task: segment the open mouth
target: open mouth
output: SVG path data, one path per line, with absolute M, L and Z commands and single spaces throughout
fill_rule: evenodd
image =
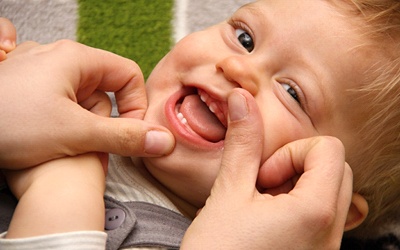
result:
M 227 123 L 227 103 L 214 98 L 201 89 L 190 88 L 178 93 L 179 97 L 175 97 L 176 102 L 174 105 L 174 114 L 182 127 L 186 130 L 187 134 L 197 137 L 200 137 L 209 142 L 216 143 L 224 140 L 225 138 Z

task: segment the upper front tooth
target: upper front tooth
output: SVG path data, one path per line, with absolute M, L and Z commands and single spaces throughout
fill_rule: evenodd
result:
M 209 110 L 213 113 L 215 113 L 216 109 L 216 104 L 215 103 L 211 103 L 209 106 Z
M 206 100 L 203 95 L 200 95 L 200 99 L 204 102 L 206 102 Z
M 199 94 L 200 95 L 200 99 L 204 102 L 206 102 L 207 101 L 209 96 L 205 93 L 201 91 Z

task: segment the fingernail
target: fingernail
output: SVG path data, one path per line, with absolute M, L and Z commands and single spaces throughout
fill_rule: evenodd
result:
M 237 121 L 243 119 L 248 113 L 248 108 L 246 100 L 244 96 L 239 93 L 235 92 L 233 92 L 229 97 L 228 101 L 229 111 L 229 116 L 231 121 Z
M 174 145 L 174 141 L 170 134 L 167 133 L 162 131 L 152 130 L 153 131 L 148 131 L 146 134 L 144 148 L 145 146 L 145 152 L 149 154 L 160 155 L 164 155 L 170 152 L 171 152 L 172 149 Z

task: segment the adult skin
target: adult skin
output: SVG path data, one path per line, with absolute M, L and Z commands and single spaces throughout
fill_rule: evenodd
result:
M 352 196 L 352 172 L 345 160 L 344 147 L 340 141 L 332 137 L 316 137 L 295 141 L 286 145 L 277 151 L 259 168 L 262 150 L 259 146 L 263 134 L 261 118 L 253 97 L 242 89 L 234 90 L 229 99 L 230 118 L 221 168 L 205 206 L 194 220 L 185 235 L 181 249 L 339 249 Z M 263 183 L 264 190 L 260 191 L 256 187 L 257 182 Z
M 2 108 L 2 118 L 0 122 L 0 129 L 3 133 L 0 143 L 0 168 L 19 169 L 64 156 L 71 156 L 87 152 L 109 152 L 123 155 L 156 156 L 167 154 L 174 148 L 174 138 L 164 127 L 147 123 L 142 120 L 147 108 L 147 102 L 143 76 L 137 64 L 130 60 L 105 51 L 89 47 L 75 42 L 65 40 L 43 46 L 33 42 L 23 43 L 7 55 L 7 59 L 0 64 L 0 104 Z M 97 115 L 94 113 L 110 114 L 111 105 L 105 91 L 115 92 L 120 118 L 116 119 Z M 67 131 L 61 128 L 69 127 Z
M 186 234 L 182 247 L 214 247 L 232 249 L 232 247 L 255 248 L 287 248 L 288 244 L 298 247 L 339 246 L 342 233 L 351 196 L 351 171 L 344 161 L 343 146 L 335 139 L 328 137 L 321 137 L 298 141 L 289 144 L 281 149 L 259 168 L 260 164 L 261 150 L 258 146 L 259 138 L 263 138 L 260 115 L 251 96 L 245 90 L 235 90 L 229 99 L 230 111 L 230 123 L 226 140 L 226 147 L 221 170 L 206 205 Z M 132 136 L 138 135 L 144 137 L 148 125 L 154 131 L 163 131 L 169 133 L 162 127 L 153 127 L 141 121 L 146 106 L 130 106 L 129 98 L 143 98 L 139 71 L 134 63 L 106 52 L 93 49 L 68 41 L 63 41 L 55 44 L 42 46 L 32 43 L 25 44 L 9 55 L 9 59 L 0 66 L 1 73 L 13 68 L 16 77 L 12 79 L 11 74 L 5 74 L 8 79 L 21 85 L 0 84 L 4 98 L 0 104 L 4 107 L 13 107 L 5 110 L 7 122 L 0 122 L 0 128 L 12 132 L 10 125 L 16 125 L 20 133 L 6 138 L 10 144 L 16 143 L 16 148 L 8 148 L 0 143 L 0 164 L 18 168 L 36 164 L 41 161 L 66 155 L 72 155 L 87 151 L 113 151 L 122 154 L 149 155 L 143 151 L 146 140 L 139 138 L 130 143 L 116 136 L 117 142 L 112 141 L 113 136 L 107 137 L 107 129 L 115 129 L 115 125 L 127 122 Z M 139 119 L 120 120 L 116 124 L 112 122 L 106 130 L 84 131 L 85 122 L 96 127 L 96 123 L 107 123 L 108 119 L 99 117 L 81 108 L 78 103 L 96 114 L 105 114 L 110 105 L 104 95 L 104 90 L 117 91 L 122 95 L 117 95 L 122 116 Z M 267 192 L 288 192 L 293 186 L 287 185 L 288 181 L 294 184 L 304 170 L 303 174 L 292 191 L 273 197 Z M 50 137 L 29 137 L 34 130 L 47 131 Z M 54 71 L 44 73 L 36 66 L 40 64 L 53 65 Z M 28 92 L 26 103 L 17 103 L 10 96 L 21 98 L 22 92 Z M 274 188 L 260 192 L 255 188 L 257 180 L 263 183 L 263 188 L 268 188 L 267 182 Z M 72 127 L 67 131 L 50 130 L 61 123 Z M 9 155 L 14 150 L 20 150 L 18 157 L 25 156 L 13 165 L 16 159 Z M 64 80 L 65 68 L 55 66 L 58 62 L 71 70 Z M 46 78 L 60 80 L 54 89 L 54 81 L 42 81 Z M 122 83 L 110 87 L 110 79 Z M 281 168 L 279 172 L 274 172 L 275 164 L 280 164 Z M 64 139 L 63 145 L 56 141 L 57 137 Z M 132 71 L 127 75 L 122 75 L 129 67 Z M 50 140 L 50 144 L 42 145 L 42 141 Z M 168 143 L 170 138 L 165 138 L 168 152 Z M 75 141 L 82 142 L 77 146 L 73 145 Z M 99 142 L 92 142 L 93 138 L 98 138 Z M 24 74 L 29 75 L 29 79 L 23 78 Z M 243 168 L 241 163 L 246 163 L 247 168 Z M 43 85 L 32 85 L 41 81 Z M 56 152 L 47 152 L 50 148 Z M 8 91 L 17 90 L 9 93 L 2 90 Z M 248 232 L 252 233 L 250 238 Z

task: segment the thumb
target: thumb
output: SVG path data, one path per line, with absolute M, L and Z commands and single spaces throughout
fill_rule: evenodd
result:
M 71 136 L 66 148 L 73 149 L 77 152 L 88 152 L 92 151 L 113 153 L 125 156 L 140 156 L 144 157 L 165 155 L 170 153 L 174 149 L 175 141 L 173 136 L 165 127 L 150 124 L 140 119 L 128 118 L 117 118 L 103 117 L 92 113 L 87 110 L 82 109 L 79 111 L 86 114 L 80 115 L 81 121 L 71 128 Z M 83 122 L 87 125 L 82 125 Z
M 258 171 L 260 164 L 263 147 L 263 140 L 264 136 L 261 116 L 254 98 L 250 93 L 243 89 L 234 89 L 228 98 L 229 116 L 228 128 L 226 137 L 222 162 L 219 174 L 216 180 L 213 188 L 213 192 L 219 191 L 222 195 L 226 192 L 232 193 L 247 192 L 254 192 Z

